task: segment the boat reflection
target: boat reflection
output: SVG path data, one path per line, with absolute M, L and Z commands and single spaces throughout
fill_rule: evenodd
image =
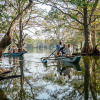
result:
M 79 72 L 81 71 L 81 69 L 79 63 L 69 63 L 64 61 L 60 61 L 56 63 L 59 65 L 57 66 L 69 67 L 73 68 Z
M 69 79 L 72 79 L 76 77 L 72 77 L 73 75 L 74 69 L 76 73 L 77 72 L 80 72 L 81 70 L 79 63 L 74 63 L 76 64 L 66 62 L 64 61 L 57 61 L 57 72 L 59 73 L 58 77 L 59 75 L 63 76 L 67 76 L 66 79 L 67 79 L 68 76 L 68 80 Z
M 63 61 L 62 60 L 62 64 L 67 65 L 65 66 L 71 67 L 78 71 L 78 72 L 82 70 L 81 69 L 79 63 L 70 63 Z

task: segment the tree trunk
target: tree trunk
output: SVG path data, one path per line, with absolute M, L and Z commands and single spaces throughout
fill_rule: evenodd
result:
M 16 16 L 16 17 L 12 22 L 8 30 L 8 31 L 0 42 L 0 57 L 1 57 L 6 48 L 10 43 L 11 45 L 12 37 L 13 33 L 16 25 L 19 21 L 21 17 L 21 16 L 25 15 L 32 5 L 33 4 L 32 0 L 29 0 L 29 3 L 23 11 Z
M 91 31 L 90 33 L 91 24 L 90 26 L 88 25 L 87 16 L 88 16 L 87 13 L 87 8 L 86 5 L 83 9 L 84 13 L 84 35 L 85 41 L 84 46 L 82 50 L 82 53 L 88 53 L 86 54 L 94 52 L 93 51 L 93 47 L 91 37 L 92 39 L 91 35 Z
M 92 31 L 92 39 L 93 49 L 95 49 L 96 45 L 96 25 L 94 23 L 94 27 Z
M 17 47 L 21 50 L 19 51 L 22 51 L 23 41 L 22 42 L 23 36 L 22 32 L 23 34 L 23 28 L 22 19 L 22 15 L 19 22 L 19 29 L 20 33 L 19 40 L 19 47 Z M 23 7 L 20 3 L 19 1 L 19 12 L 21 12 L 23 8 Z
M 23 43 L 22 44 L 23 40 L 22 42 L 23 36 L 22 38 L 23 27 L 22 23 L 22 19 L 21 17 L 19 24 L 20 35 L 19 48 L 22 52 L 22 45 Z
M 9 44 L 11 44 L 12 35 L 8 33 L 10 32 L 8 31 L 4 37 L 0 42 L 0 57 L 1 57 L 4 51 Z

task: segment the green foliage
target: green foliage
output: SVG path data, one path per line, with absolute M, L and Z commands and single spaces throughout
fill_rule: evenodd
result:
M 76 15 L 72 15 L 73 20 L 74 19 L 77 19 L 77 16 Z
M 50 12 L 49 11 L 48 15 L 53 17 L 54 18 L 58 18 L 59 11 L 57 9 L 53 8 L 52 8 Z
M 18 3 L 22 4 L 21 5 L 25 3 L 25 2 L 29 0 L 24 0 L 10 1 L 6 2 L 5 0 L 1 0 L 0 7 L 0 12 L 1 10 L 0 15 L 0 33 L 6 33 L 8 29 L 11 22 L 19 12 L 18 11 L 19 7 L 18 9 Z
M 69 3 L 70 1 L 70 3 L 81 7 L 92 6 L 93 6 L 93 5 L 92 1 L 88 1 L 78 0 L 68 0 Z
M 18 3 L 24 3 L 28 0 L 18 0 Z
M 1 13 L 0 14 L 0 33 L 5 33 L 5 30 L 6 32 L 8 28 L 11 20 L 12 20 L 13 17 L 14 19 L 14 16 L 10 16 L 10 14 L 8 14 L 9 10 L 9 5 L 8 5 L 5 3 L 1 1 L 0 8 Z
M 76 4 L 77 6 L 81 6 L 83 4 L 83 0 L 67 0 L 72 4 Z

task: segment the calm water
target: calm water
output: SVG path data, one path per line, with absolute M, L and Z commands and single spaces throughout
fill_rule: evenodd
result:
M 9 68 L 14 71 L 5 75 L 8 76 L 8 79 L 2 80 L 1 78 L 0 85 L 0 100 L 100 100 L 100 57 L 82 57 L 80 62 L 78 63 L 80 64 L 74 64 L 62 62 L 55 61 L 54 58 L 51 58 L 46 65 L 42 64 L 40 58 L 42 57 L 46 57 L 50 55 L 50 52 L 45 50 L 29 50 L 28 53 L 24 54 L 23 57 L 19 57 L 13 58 L 14 57 L 7 58 L 9 57 L 3 57 L 0 62 L 0 68 L 4 68 L 7 70 L 9 70 Z M 12 77 L 17 77 L 15 78 L 10 78 Z

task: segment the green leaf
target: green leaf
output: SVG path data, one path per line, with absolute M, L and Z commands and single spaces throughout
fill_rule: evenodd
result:
M 72 18 L 75 19 L 78 17 L 75 15 L 73 15 Z

